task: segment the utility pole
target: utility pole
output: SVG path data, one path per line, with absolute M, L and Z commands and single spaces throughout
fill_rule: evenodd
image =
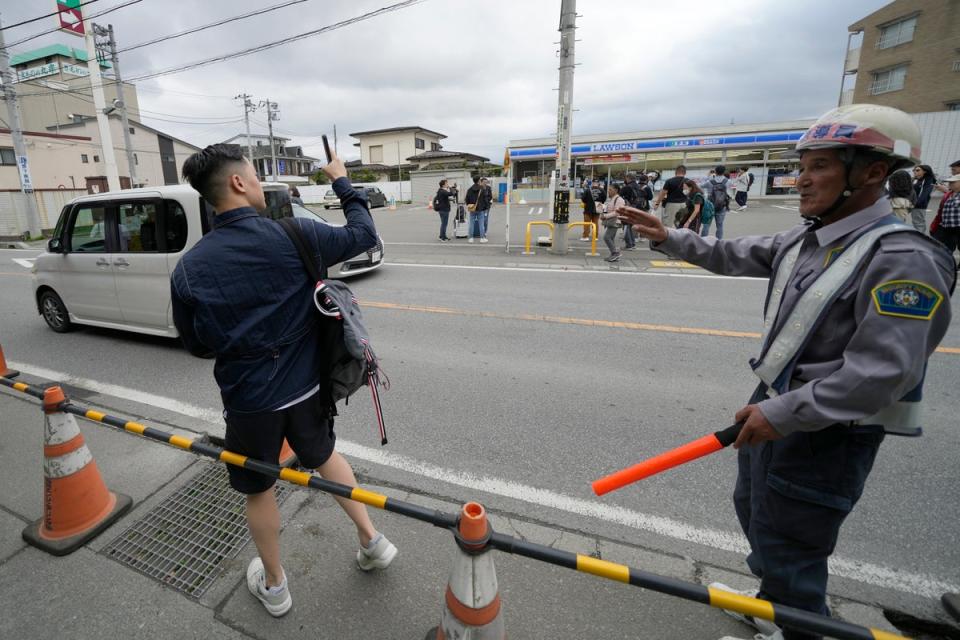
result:
M 93 28 L 86 28 L 84 35 L 88 58 L 87 63 L 100 136 L 101 152 L 104 162 L 109 191 L 120 191 L 119 176 L 114 151 L 108 116 L 109 111 L 106 107 L 99 62 Z
M 244 93 L 235 96 L 235 99 L 242 99 L 244 108 L 244 118 L 246 130 L 246 137 L 248 156 L 251 163 L 254 163 L 252 149 L 251 134 L 250 129 L 249 114 L 255 111 L 256 107 L 250 99 L 252 96 L 248 94 Z
M 279 120 L 278 104 L 268 99 L 260 102 L 260 106 L 266 106 L 268 115 L 268 126 L 272 168 L 272 181 L 277 182 L 279 176 L 276 157 L 276 148 L 274 140 L 272 124 L 274 120 Z
M 559 91 L 557 117 L 556 166 L 554 174 L 553 213 L 553 220 L 555 227 L 551 252 L 557 254 L 566 254 L 568 247 L 568 232 L 570 197 L 570 165 L 571 161 L 570 138 L 572 123 L 572 114 L 576 16 L 576 0 L 562 0 L 559 30 L 561 34 L 559 54 Z
M 131 187 L 138 187 L 138 181 L 136 173 L 136 164 L 130 136 L 130 129 L 128 117 L 127 106 L 124 99 L 115 38 L 112 24 L 105 29 L 97 24 L 91 24 L 94 35 L 106 38 L 105 42 L 97 43 L 98 49 L 108 49 L 113 67 L 117 98 L 113 101 L 114 108 L 120 110 L 123 132 L 125 149 L 128 165 L 128 170 Z M 108 108 L 108 112 L 112 110 Z
M 21 188 L 27 208 L 27 229 L 31 238 L 40 237 L 41 233 L 39 212 L 33 190 L 21 125 L 19 105 L 9 64 L 9 54 L 4 42 L 3 31 L 0 29 L 0 77 L 2 81 L 3 98 L 6 103 L 9 114 L 11 134 L 13 141 L 14 151 L 19 172 Z
M 333 125 L 334 147 L 334 153 L 339 156 L 339 153 L 337 145 L 337 133 L 336 124 Z

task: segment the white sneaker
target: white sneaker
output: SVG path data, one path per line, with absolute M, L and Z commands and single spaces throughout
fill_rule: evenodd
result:
M 754 628 L 760 632 L 755 640 L 778 640 L 777 636 L 780 632 L 780 627 L 774 623 L 770 621 L 727 610 L 722 610 L 728 615 Z M 756 597 L 756 592 L 747 590 L 738 590 L 718 582 L 710 583 L 709 587 L 749 597 Z
M 364 571 L 369 571 L 375 568 L 380 569 L 384 569 L 388 567 L 396 556 L 398 552 L 397 548 L 381 533 L 377 533 L 366 548 L 362 547 L 358 550 L 356 558 L 359 568 Z
M 579 241 L 588 242 L 592 239 L 589 237 L 581 237 Z
M 483 238 L 480 238 L 480 243 L 487 243 L 488 241 L 489 240 L 485 237 L 481 237 Z
M 287 579 L 284 573 L 283 583 L 276 587 L 266 587 L 264 566 L 260 557 L 255 557 L 248 566 L 246 577 L 249 591 L 260 601 L 271 616 L 280 617 L 286 614 L 292 606 L 292 599 L 288 587 Z
M 468 243 L 472 243 L 474 242 L 474 238 L 473 237 L 469 237 L 471 238 L 468 238 Z

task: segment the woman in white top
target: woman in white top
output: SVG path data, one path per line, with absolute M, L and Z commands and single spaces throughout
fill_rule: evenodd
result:
M 617 209 L 626 205 L 624 198 L 620 196 L 620 186 L 611 184 L 608 188 L 608 197 L 604 205 L 604 212 L 599 216 L 604 227 L 604 234 L 603 239 L 611 254 L 605 260 L 609 262 L 614 262 L 619 261 L 621 254 L 617 246 L 616 236 L 621 225 L 617 213 Z

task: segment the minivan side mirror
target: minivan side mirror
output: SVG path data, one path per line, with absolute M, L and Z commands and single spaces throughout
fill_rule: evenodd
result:
M 48 252 L 53 253 L 63 253 L 63 248 L 62 243 L 60 238 L 52 238 L 48 241 L 47 246 Z

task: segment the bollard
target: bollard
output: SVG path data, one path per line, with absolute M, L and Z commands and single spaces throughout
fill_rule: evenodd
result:
M 535 255 L 535 251 L 531 251 L 530 244 L 531 246 L 531 231 L 532 227 L 537 225 L 548 226 L 551 232 L 551 241 L 552 241 L 554 226 L 552 222 L 548 221 L 532 221 L 527 223 L 525 238 L 525 249 L 522 255 Z
M 474 502 L 469 502 L 462 507 L 457 532 L 457 549 L 445 596 L 445 604 L 440 625 L 427 633 L 426 640 L 502 640 L 506 637 L 501 611 L 501 603 L 495 569 L 488 544 L 492 533 L 483 506 Z
M 60 556 L 69 554 L 106 529 L 132 506 L 132 500 L 127 496 L 110 492 L 104 482 L 73 416 L 60 410 L 66 401 L 62 388 L 55 386 L 44 390 L 43 406 L 45 417 L 44 440 L 44 481 L 43 518 L 26 527 L 22 533 L 23 539 L 30 544 L 53 555 Z

